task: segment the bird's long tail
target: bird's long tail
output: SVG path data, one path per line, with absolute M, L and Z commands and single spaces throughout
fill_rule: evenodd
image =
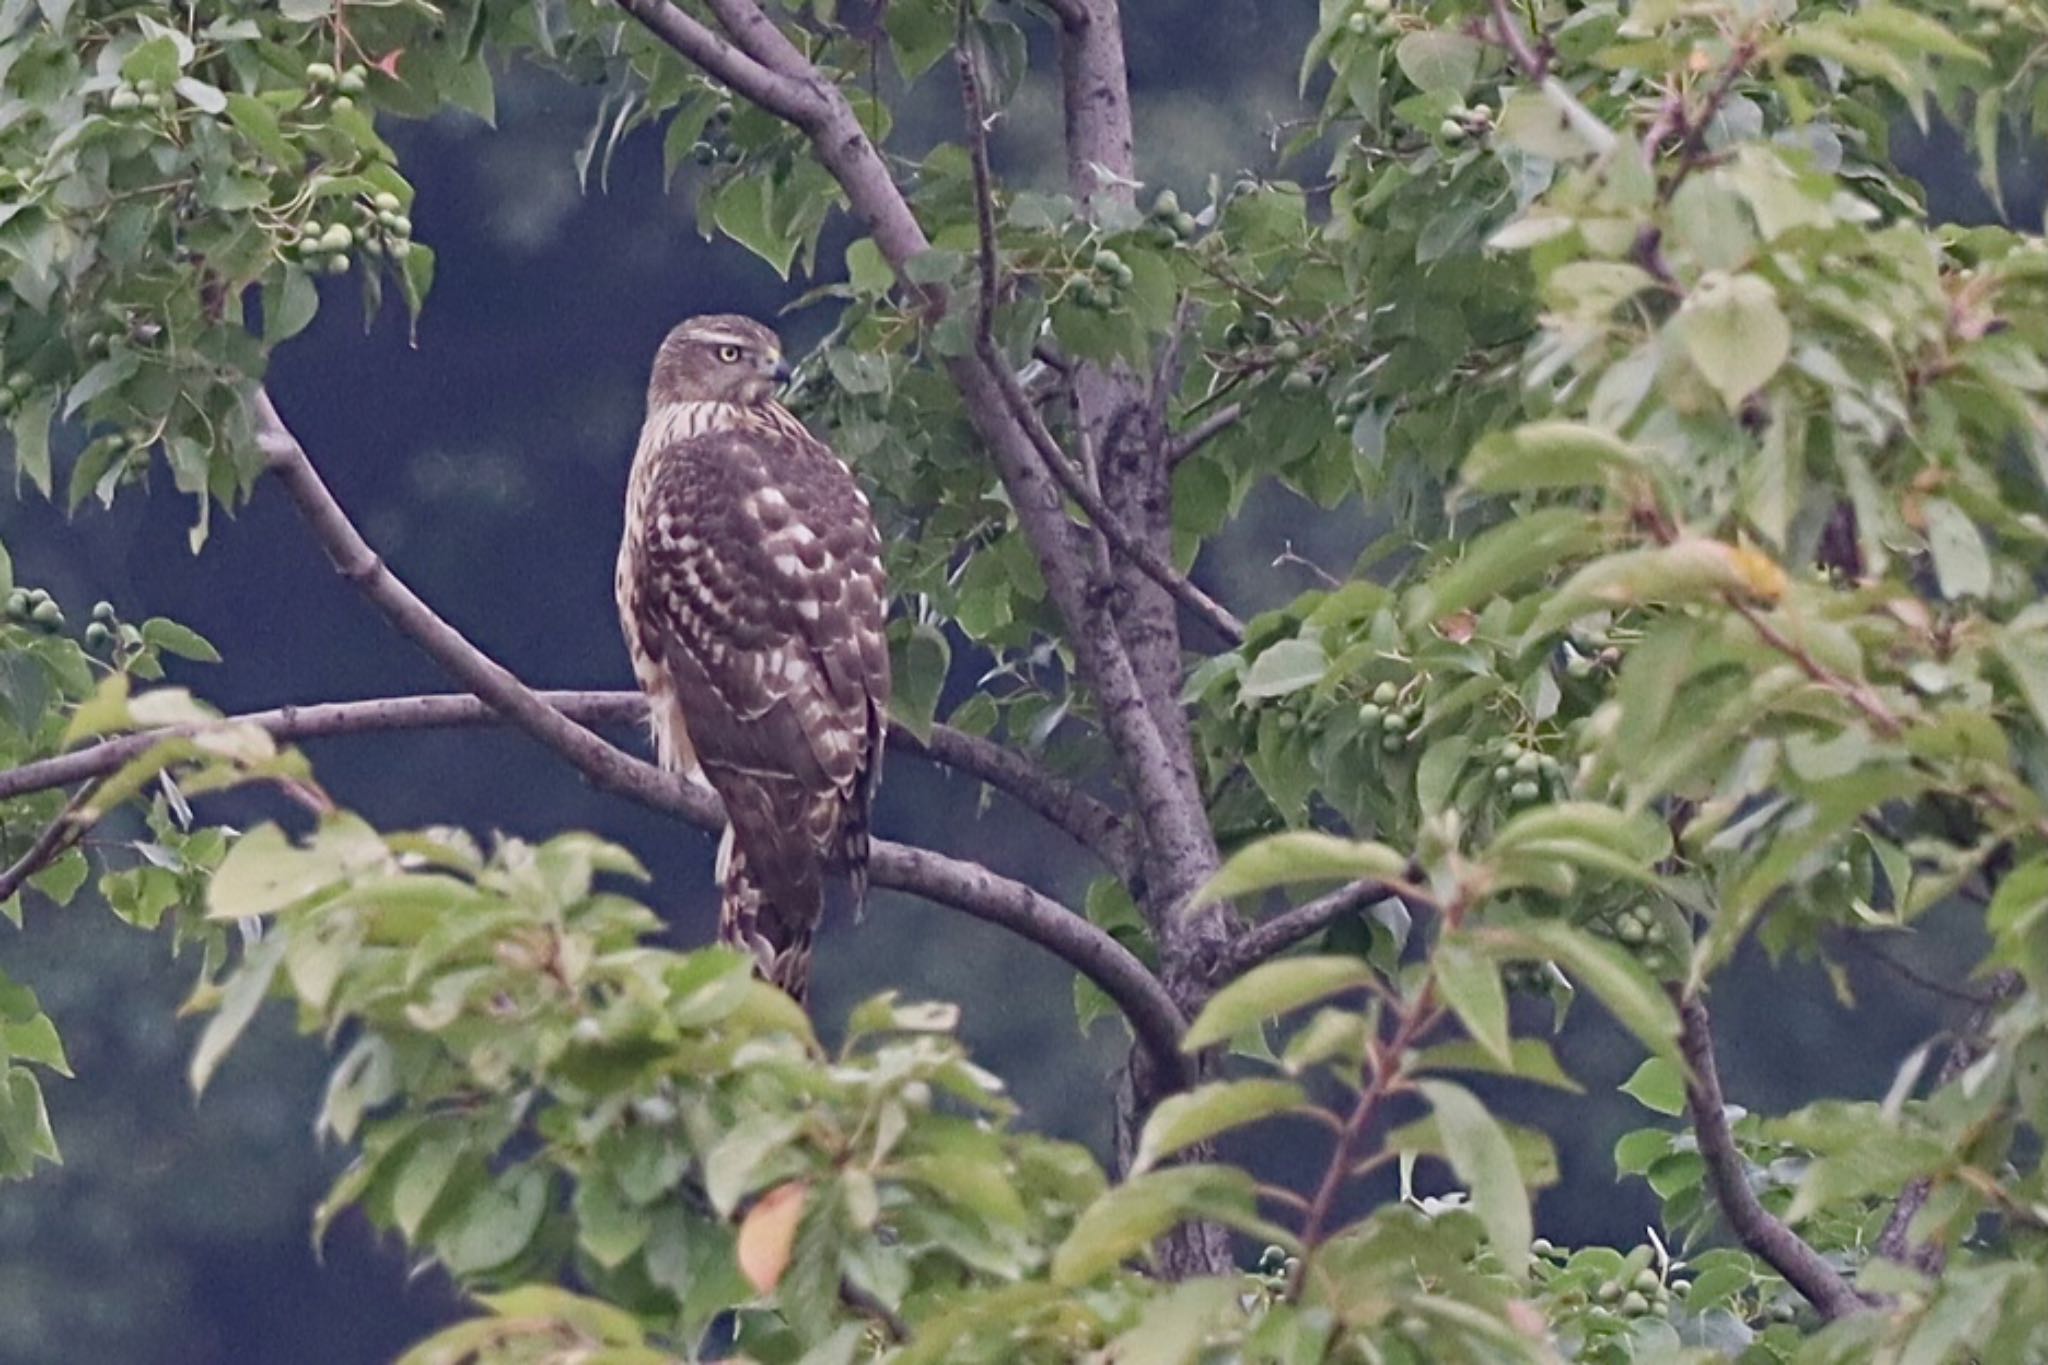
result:
M 807 998 L 814 933 L 823 912 L 823 888 L 815 861 L 780 846 L 780 839 L 749 839 L 737 823 L 728 825 L 719 848 L 717 869 L 721 890 L 719 940 L 752 954 L 758 974 L 802 1003 Z M 760 850 L 750 855 L 750 846 Z

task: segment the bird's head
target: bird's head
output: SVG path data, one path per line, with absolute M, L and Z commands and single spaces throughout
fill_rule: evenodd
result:
M 649 410 L 680 402 L 721 402 L 750 405 L 767 403 L 790 374 L 776 333 L 759 322 L 733 313 L 693 317 L 673 328 L 661 344 L 654 361 L 648 395 Z

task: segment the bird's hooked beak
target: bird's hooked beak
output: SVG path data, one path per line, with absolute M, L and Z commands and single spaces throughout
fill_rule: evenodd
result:
M 793 375 L 792 368 L 783 356 L 778 353 L 772 357 L 772 361 L 768 369 L 768 375 L 777 386 L 785 385 L 790 381 Z

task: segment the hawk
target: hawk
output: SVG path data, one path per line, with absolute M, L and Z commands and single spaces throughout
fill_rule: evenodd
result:
M 632 466 L 615 587 L 623 629 L 662 766 L 687 775 L 700 772 L 723 799 L 728 821 L 719 849 L 720 939 L 751 952 L 761 975 L 801 1001 L 807 992 L 812 935 L 823 913 L 825 873 L 840 871 L 851 877 L 857 905 L 864 893 L 871 809 L 881 769 L 890 669 L 884 631 L 886 585 L 871 508 L 845 463 L 773 398 L 788 371 L 775 333 L 745 316 L 713 315 L 687 319 L 668 334 L 653 360 L 645 420 Z

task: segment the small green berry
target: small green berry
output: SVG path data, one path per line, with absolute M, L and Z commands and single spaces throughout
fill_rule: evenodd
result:
M 26 370 L 17 370 L 8 376 L 6 383 L 6 388 L 17 395 L 26 393 L 33 385 L 33 378 Z
M 1439 134 L 1446 143 L 1456 144 L 1462 142 L 1467 136 L 1467 130 L 1461 123 L 1454 119 L 1447 118 L 1440 123 Z
M 27 620 L 31 607 L 28 595 L 24 590 L 14 589 L 8 596 L 6 602 L 6 612 L 9 617 L 18 621 Z
M 1121 257 L 1114 249 L 1104 248 L 1095 252 L 1092 261 L 1093 268 L 1100 272 L 1113 274 L 1124 265 Z
M 1649 1304 L 1645 1295 L 1632 1291 L 1624 1296 L 1618 1305 L 1618 1311 L 1625 1317 L 1639 1317 L 1649 1313 Z
M 1386 753 L 1397 753 L 1407 745 L 1407 737 L 1402 733 L 1390 730 L 1381 740 L 1382 748 Z
M 380 216 L 386 214 L 396 214 L 402 209 L 402 201 L 397 194 L 387 191 L 381 191 L 374 196 L 372 202 L 374 208 Z
M 1398 696 L 1398 689 L 1394 683 L 1387 681 L 1376 685 L 1371 700 L 1383 706 L 1389 705 L 1395 702 Z
M 1662 1287 L 1662 1283 L 1655 1271 L 1645 1268 L 1637 1273 L 1632 1283 L 1634 1289 L 1646 1295 L 1654 1293 Z
M 347 273 L 350 264 L 348 255 L 337 253 L 326 257 L 322 269 L 330 276 L 339 276 Z
M 1317 386 L 1317 381 L 1314 375 L 1305 370 L 1297 369 L 1288 373 L 1282 380 L 1281 389 L 1283 393 L 1298 395 L 1313 391 Z
M 91 610 L 91 618 L 94 622 L 103 623 L 111 623 L 119 619 L 116 609 L 110 601 L 102 600 L 95 603 Z
M 1363 36 L 1372 30 L 1372 21 L 1363 13 L 1354 13 L 1347 18 L 1346 25 L 1350 32 Z
M 705 142 L 700 142 L 694 145 L 692 153 L 693 159 L 699 166 L 709 166 L 717 160 L 717 149 L 712 144 Z
M 1151 212 L 1157 218 L 1172 219 L 1181 212 L 1181 207 L 1176 193 L 1171 189 L 1162 189 L 1153 201 Z
M 1551 1256 L 1555 1251 L 1554 1245 L 1548 1238 L 1538 1237 L 1531 1242 L 1531 1253 L 1538 1256 Z
M 342 92 L 351 95 L 363 93 L 367 87 L 367 73 L 362 66 L 354 66 L 338 75 L 337 86 Z
M 1609 1280 L 1601 1282 L 1595 1293 L 1596 1299 L 1602 1303 L 1613 1303 L 1619 1300 L 1624 1292 L 1622 1285 L 1617 1281 Z
M 1520 777 L 1534 777 L 1542 767 L 1540 757 L 1536 754 L 1525 751 L 1513 762 L 1513 772 Z
M 331 253 L 348 251 L 354 244 L 355 240 L 352 230 L 345 224 L 337 223 L 328 226 L 321 235 L 318 246 L 325 252 Z
M 112 643 L 113 635 L 108 626 L 102 622 L 94 621 L 88 625 L 84 633 L 83 640 L 87 649 L 96 652 L 104 650 Z
M 30 613 L 30 619 L 36 624 L 52 628 L 59 626 L 63 620 L 63 614 L 59 605 L 53 600 L 45 600 L 35 604 Z
M 1174 215 L 1171 221 L 1173 229 L 1178 236 L 1184 239 L 1191 238 L 1197 234 L 1199 227 L 1197 221 L 1193 215 L 1184 211 Z
M 1524 780 L 1515 782 L 1509 791 L 1510 799 L 1517 804 L 1526 805 L 1534 803 L 1540 797 L 1540 790 L 1535 782 Z
M 346 95 L 337 95 L 331 102 L 330 108 L 337 113 L 346 113 L 354 109 L 354 102 L 352 98 Z
M 391 242 L 387 246 L 388 254 L 395 260 L 402 261 L 409 257 L 413 248 L 412 241 L 402 238 Z
M 1494 784 L 1503 788 L 1508 787 L 1514 782 L 1515 778 L 1514 770 L 1510 766 L 1503 764 L 1493 768 L 1491 775 Z
M 132 88 L 124 87 L 115 91 L 109 100 L 109 107 L 116 112 L 129 112 L 139 109 L 143 102 L 141 95 Z
M 1368 702 L 1361 706 L 1359 712 L 1359 719 L 1362 726 L 1368 729 L 1379 729 L 1383 723 L 1385 714 L 1383 708 L 1375 703 Z
M 317 61 L 307 64 L 304 75 L 309 84 L 319 87 L 331 84 L 337 79 L 337 72 L 331 64 Z

